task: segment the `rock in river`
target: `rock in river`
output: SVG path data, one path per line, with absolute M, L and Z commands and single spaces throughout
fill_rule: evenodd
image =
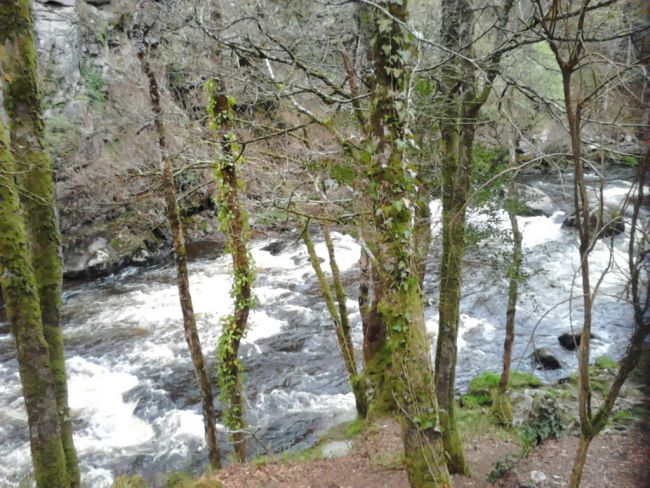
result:
M 533 352 L 532 357 L 533 359 L 540 369 L 551 370 L 560 369 L 562 366 L 560 362 L 548 349 L 544 348 L 538 348 Z

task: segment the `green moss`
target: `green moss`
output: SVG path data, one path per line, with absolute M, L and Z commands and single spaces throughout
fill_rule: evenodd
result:
M 606 356 L 599 356 L 595 361 L 595 365 L 597 368 L 604 369 L 618 369 L 619 365 L 618 364 L 615 360 L 610 357 Z
M 346 433 L 349 438 L 353 437 L 362 432 L 366 425 L 365 419 L 361 418 L 357 418 L 348 424 Z
M 192 478 L 187 474 L 183 472 L 174 472 L 169 474 L 166 480 L 165 484 L 165 488 L 185 488 L 192 484 Z
M 129 476 L 123 475 L 116 478 L 112 484 L 112 488 L 148 488 L 149 486 L 145 480 L 139 475 Z
M 498 424 L 504 426 L 512 426 L 512 409 L 507 394 L 500 395 L 495 389 L 492 405 L 491 414 Z
M 469 384 L 469 393 L 475 393 L 484 390 L 489 390 L 497 386 L 500 379 L 500 375 L 496 373 L 492 372 L 483 372 L 471 380 Z
M 468 394 L 461 396 L 461 405 L 465 408 L 473 409 L 478 407 L 487 406 L 492 404 L 492 396 L 490 392 L 485 392 L 479 393 Z
M 535 387 L 539 387 L 543 384 L 541 380 L 532 373 L 515 371 L 510 373 L 509 382 L 509 388 Z

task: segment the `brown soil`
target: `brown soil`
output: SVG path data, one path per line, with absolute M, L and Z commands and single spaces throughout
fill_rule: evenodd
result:
M 258 465 L 232 465 L 219 472 L 216 478 L 227 488 L 409 488 L 408 481 L 401 464 L 399 428 L 392 420 L 384 419 L 354 439 L 352 453 L 339 458 L 308 461 L 289 461 Z M 510 454 L 521 452 L 516 442 L 490 433 L 465 443 L 466 453 L 473 477 L 453 476 L 454 488 L 520 488 L 527 487 L 544 488 L 567 487 L 578 438 L 570 436 L 547 440 L 516 465 L 511 473 L 493 484 L 487 482 L 486 478 L 497 462 Z M 614 432 L 605 434 L 595 439 L 591 446 L 581 486 L 585 488 L 650 488 L 650 431 L 646 422 L 624 433 Z M 543 473 L 544 481 L 533 482 L 535 471 Z
M 402 464 L 401 442 L 398 425 L 391 419 L 381 419 L 353 439 L 350 453 L 339 458 L 304 461 L 278 461 L 266 464 L 232 465 L 217 473 L 216 478 L 227 488 L 410 488 Z M 578 439 L 575 435 L 565 435 L 557 439 L 549 439 L 531 450 L 527 457 L 521 458 L 521 447 L 514 434 L 491 427 L 484 428 L 487 422 L 463 434 L 466 457 L 472 473 L 471 477 L 453 476 L 453 488 L 554 488 L 567 487 Z M 650 488 L 650 386 L 648 381 L 650 370 L 650 355 L 646 354 L 636 371 L 637 386 L 645 398 L 645 415 L 620 430 L 610 429 L 602 433 L 591 444 L 581 484 L 581 488 Z M 486 477 L 495 467 L 496 463 L 510 455 L 519 459 L 502 478 L 493 483 L 486 482 Z

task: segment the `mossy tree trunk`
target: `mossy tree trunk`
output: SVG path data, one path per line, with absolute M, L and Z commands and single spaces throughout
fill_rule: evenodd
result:
M 471 178 L 471 161 L 460 142 L 461 136 L 468 128 L 461 129 L 461 121 L 456 114 L 456 126 L 443 129 L 444 151 L 442 174 L 443 180 L 442 215 L 442 251 L 440 273 L 439 324 L 435 363 L 436 387 L 440 409 L 444 443 L 450 471 L 454 473 L 467 473 L 462 445 L 455 419 L 455 372 L 457 357 L 457 339 L 459 323 L 462 274 L 462 263 L 465 247 L 465 213 Z
M 8 317 L 16 344 L 20 377 L 27 412 L 34 477 L 39 488 L 67 488 L 71 486 L 68 474 L 56 398 L 53 373 L 51 368 L 49 350 L 43 330 L 37 285 L 31 262 L 29 249 L 16 186 L 14 180 L 16 172 L 4 126 L 0 120 L 0 283 Z
M 498 48 L 487 60 L 481 71 L 485 78 L 481 87 L 477 80 L 473 49 L 474 37 L 474 11 L 470 2 L 466 0 L 442 0 L 442 15 L 444 19 L 441 30 L 442 43 L 453 58 L 442 67 L 442 83 L 443 97 L 441 109 L 442 167 L 442 224 L 443 244 L 440 274 L 439 325 L 436 353 L 436 385 L 441 413 L 441 420 L 449 470 L 453 473 L 467 473 L 463 450 L 455 419 L 455 376 L 462 276 L 462 261 L 465 249 L 465 218 L 472 176 L 474 137 L 480 111 L 491 92 L 494 79 L 498 73 L 502 52 Z M 504 37 L 513 0 L 506 0 L 494 9 L 497 14 L 495 47 L 500 48 Z
M 177 198 L 166 134 L 162 118 L 161 98 L 158 84 L 148 58 L 148 45 L 144 36 L 150 27 L 137 23 L 140 19 L 136 16 L 130 35 L 134 40 L 138 58 L 142 69 L 147 79 L 150 102 L 154 117 L 154 126 L 158 140 L 164 197 L 166 206 L 166 216 L 171 229 L 176 269 L 176 279 L 183 318 L 185 336 L 201 396 L 204 431 L 208 452 L 209 463 L 212 469 L 219 469 L 221 464 L 216 429 L 216 416 L 213 400 L 212 386 L 207 371 L 198 333 L 190 290 L 184 235 Z
M 341 282 L 340 273 L 335 259 L 333 243 L 327 225 L 323 223 L 323 230 L 329 257 L 330 266 L 338 307 L 335 303 L 329 283 L 323 271 L 308 229 L 308 222 L 306 222 L 303 237 L 308 253 L 312 267 L 316 273 L 324 300 L 328 311 L 333 321 L 339 346 L 349 378 L 350 383 L 355 399 L 356 409 L 359 417 L 365 418 L 368 412 L 368 403 L 365 383 L 358 373 L 356 363 L 353 345 L 350 332 L 350 327 L 347 309 L 345 302 L 346 296 Z
M 511 226 L 512 238 L 512 258 L 509 271 L 509 282 L 502 366 L 502 371 L 493 405 L 493 411 L 498 422 L 509 427 L 512 423 L 512 410 L 507 394 L 507 389 L 512 358 L 512 352 L 514 341 L 516 310 L 518 300 L 519 284 L 521 278 L 522 252 L 522 236 L 517 219 L 517 209 L 519 201 L 516 183 L 517 169 L 517 133 L 514 127 L 511 132 L 509 152 L 509 168 L 511 172 L 509 176 L 506 205 L 506 209 Z
M 217 373 L 222 396 L 225 404 L 224 423 L 230 429 L 237 459 L 241 462 L 245 462 L 246 448 L 244 409 L 244 394 L 241 363 L 238 357 L 239 346 L 246 331 L 249 313 L 252 306 L 252 286 L 254 278 L 254 272 L 247 246 L 250 231 L 246 212 L 242 209 L 238 194 L 237 165 L 242 162 L 241 150 L 236 142 L 236 135 L 232 132 L 233 108 L 234 100 L 227 96 L 222 86 L 217 91 L 217 82 L 212 80 L 208 83 L 209 103 L 208 110 L 212 123 L 212 129 L 219 133 L 220 154 L 215 165 L 215 174 L 218 190 L 216 199 L 221 227 L 228 240 L 227 248 L 232 257 L 233 267 L 233 286 L 231 292 L 234 302 L 234 313 L 222 319 L 223 329 L 219 339 Z
M 457 356 L 457 339 L 459 323 L 462 270 L 462 263 L 465 247 L 465 217 L 472 172 L 472 150 L 474 126 L 465 116 L 467 102 L 475 97 L 475 79 L 473 67 L 464 58 L 456 57 L 443 67 L 447 99 L 443 102 L 441 127 L 442 145 L 442 249 L 440 270 L 439 321 L 435 363 L 435 376 L 445 451 L 448 459 L 448 467 L 451 473 L 467 473 L 462 443 L 455 420 L 455 372 Z M 443 18 L 447 19 L 442 28 L 443 44 L 454 52 L 459 52 L 471 58 L 473 21 L 469 3 L 465 0 L 443 0 L 442 8 Z
M 3 75 L 4 102 L 10 121 L 11 146 L 15 160 L 19 162 L 19 182 L 28 197 L 21 200 L 21 206 L 26 215 L 24 221 L 31 250 L 30 255 L 39 298 L 43 331 L 48 347 L 59 421 L 70 484 L 75 488 L 80 486 L 80 476 L 76 452 L 73 441 L 71 420 L 68 399 L 61 314 L 62 261 L 58 220 L 55 201 L 51 160 L 44 148 L 44 127 L 36 66 L 36 49 L 29 1 L 11 0 L 0 7 L 0 48 L 4 50 L 0 62 Z
M 430 348 L 424 320 L 423 301 L 416 264 L 417 260 L 413 233 L 416 195 L 416 186 L 407 166 L 406 150 L 410 134 L 408 128 L 408 83 L 410 78 L 409 65 L 413 50 L 410 33 L 403 27 L 408 21 L 407 0 L 399 2 L 389 1 L 380 2 L 371 10 L 373 44 L 370 53 L 374 77 L 371 95 L 370 137 L 366 142 L 369 159 L 368 172 L 371 183 L 367 191 L 373 206 L 374 243 L 376 267 L 384 287 L 380 296 L 376 297 L 378 317 L 385 326 L 386 336 L 385 345 L 372 360 L 385 367 L 387 384 L 401 426 L 408 477 L 411 487 L 441 487 L 450 486 L 441 437 Z

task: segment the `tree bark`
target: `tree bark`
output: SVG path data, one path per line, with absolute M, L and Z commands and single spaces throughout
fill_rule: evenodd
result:
M 510 222 L 513 242 L 511 263 L 509 273 L 508 303 L 506 313 L 505 335 L 504 342 L 502 372 L 493 404 L 493 410 L 498 421 L 502 424 L 508 426 L 512 425 L 512 410 L 507 394 L 514 339 L 516 311 L 522 260 L 522 234 L 519 228 L 516 210 L 519 202 L 516 181 L 517 155 L 516 157 L 517 137 L 514 127 L 511 132 L 509 154 L 509 167 L 511 171 L 508 184 L 508 197 L 506 203 L 506 208 Z
M 357 412 L 360 418 L 366 418 L 368 406 L 364 383 L 358 373 L 354 353 L 354 349 L 350 334 L 350 327 L 345 302 L 346 298 L 342 286 L 338 269 L 334 256 L 334 250 L 332 241 L 326 226 L 323 226 L 330 262 L 330 267 L 332 271 L 334 287 L 339 307 L 337 308 L 327 279 L 323 271 L 312 240 L 309 234 L 307 223 L 302 235 L 305 243 L 312 266 L 317 276 L 323 297 L 330 315 L 334 323 L 337 339 L 348 375 L 350 384 L 354 395 Z
M 16 343 L 18 365 L 28 420 L 31 451 L 35 479 L 38 488 L 67 488 L 71 486 L 66 463 L 49 352 L 43 331 L 37 286 L 31 263 L 25 229 L 21 217 L 22 213 L 14 180 L 16 173 L 4 126 L 0 120 L 0 284 L 5 303 L 7 315 Z
M 190 290 L 184 236 L 176 194 L 171 162 L 167 153 L 167 140 L 163 123 L 159 87 L 154 73 L 147 57 L 145 45 L 139 45 L 137 54 L 143 71 L 148 81 L 148 88 L 151 106 L 154 114 L 154 124 L 159 144 L 161 168 L 167 219 L 171 228 L 177 277 L 176 278 L 183 318 L 184 330 L 194 369 L 195 376 L 201 392 L 201 396 L 205 438 L 207 444 L 209 461 L 212 469 L 219 469 L 221 464 L 216 431 L 216 415 L 213 402 L 212 386 L 206 368 L 196 324 Z
M 4 72 L 5 106 L 11 122 L 10 129 L 12 150 L 16 161 L 21 163 L 19 181 L 29 197 L 22 200 L 21 205 L 25 213 L 25 226 L 31 249 L 31 261 L 39 297 L 42 327 L 48 347 L 59 421 L 70 483 L 73 488 L 80 487 L 80 474 L 72 434 L 72 427 L 68 399 L 61 314 L 62 261 L 59 226 L 55 200 L 51 161 L 44 148 L 44 126 L 42 116 L 41 99 L 36 68 L 36 53 L 30 4 L 26 1 L 13 0 L 0 7 L 0 44 L 4 49 L 4 55 L 0 63 Z
M 406 141 L 408 137 L 408 84 L 410 77 L 407 52 L 413 52 L 409 34 L 402 26 L 408 21 L 407 1 L 398 2 L 378 2 L 378 8 L 372 8 L 373 44 L 370 54 L 374 76 L 370 103 L 373 108 L 369 122 L 369 139 L 367 143 L 370 159 L 368 172 L 373 185 L 367 191 L 373 205 L 374 243 L 376 271 L 383 288 L 377 300 L 377 316 L 385 326 L 386 339 L 383 349 L 376 353 L 372 361 L 383 366 L 386 372 L 386 391 L 390 391 L 401 427 L 408 478 L 411 487 L 449 487 L 450 483 L 443 450 L 428 336 L 426 330 L 419 276 L 417 271 L 413 224 L 417 192 L 415 182 L 406 165 Z
M 244 462 L 246 457 L 246 447 L 242 374 L 242 368 L 238 355 L 239 346 L 246 330 L 249 313 L 252 305 L 252 286 L 254 275 L 247 247 L 249 228 L 245 211 L 241 207 L 238 194 L 238 180 L 236 166 L 241 160 L 235 134 L 230 132 L 233 118 L 231 100 L 227 97 L 223 86 L 217 91 L 217 82 L 212 80 L 208 83 L 209 101 L 208 112 L 211 117 L 213 130 L 222 132 L 219 140 L 221 154 L 215 165 L 215 175 L 218 187 L 217 204 L 221 226 L 228 239 L 228 250 L 232 256 L 234 279 L 231 295 L 234 300 L 234 313 L 222 319 L 223 328 L 219 340 L 217 369 L 221 393 L 225 404 L 224 421 L 231 433 L 236 456 L 240 462 Z

